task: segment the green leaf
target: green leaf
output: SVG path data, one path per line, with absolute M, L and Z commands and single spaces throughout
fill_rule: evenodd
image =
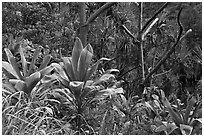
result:
M 19 50 L 21 58 L 22 65 L 24 77 L 28 76 L 27 75 L 27 62 L 24 55 L 23 50 L 21 45 L 20 44 Z
M 9 49 L 5 48 L 5 51 L 7 55 L 7 57 L 9 61 L 9 62 L 12 66 L 17 75 L 18 75 L 19 79 L 24 80 L 24 79 L 19 69 L 16 61 L 13 55 Z
M 101 76 L 98 81 L 94 82 L 94 85 L 96 85 L 100 84 L 104 82 L 112 82 L 115 78 L 116 77 L 112 74 L 105 74 Z
M 16 72 L 13 68 L 12 65 L 7 62 L 3 61 L 2 62 L 2 69 L 6 76 L 10 79 L 19 79 L 19 78 Z
M 40 79 L 41 79 L 47 74 L 51 72 L 54 68 L 53 66 L 48 66 L 44 68 L 39 71 L 40 75 Z
M 97 92 L 96 95 L 96 97 L 94 98 L 99 99 L 105 99 L 107 97 L 115 94 L 119 94 L 124 93 L 123 88 L 118 88 L 116 89 L 112 88 L 108 88 Z
M 9 82 L 7 83 L 2 83 L 2 89 L 6 89 L 10 91 L 11 91 L 12 94 L 16 92 L 16 90 L 13 85 Z
M 78 61 L 82 50 L 83 50 L 83 46 L 81 41 L 77 36 L 76 39 L 72 52 L 72 64 L 74 73 L 76 74 L 77 72 Z
M 41 82 L 42 84 L 51 82 L 52 81 L 57 80 L 57 78 L 58 78 L 56 74 L 51 74 L 53 75 L 45 75 L 41 80 Z
M 180 128 L 182 135 L 191 135 L 193 129 L 194 128 L 188 125 L 180 124 Z
M 33 55 L 33 57 L 31 63 L 29 67 L 28 73 L 27 77 L 28 76 L 31 74 L 31 71 L 34 67 L 36 60 L 37 59 L 39 55 L 41 50 L 39 46 L 38 46 L 36 50 L 35 48 L 35 51 Z
M 167 130 L 165 125 L 162 125 L 158 126 L 155 130 L 155 132 L 163 132 L 161 131 L 168 132 L 165 130 Z
M 38 70 L 40 70 L 46 67 L 50 61 L 51 57 L 51 55 L 48 55 L 44 57 L 43 60 L 43 61 L 40 66 Z
M 83 98 L 84 98 L 89 95 L 89 94 L 103 89 L 102 88 L 101 86 L 85 86 L 85 87 L 81 96 Z
M 70 90 L 75 97 L 75 98 L 79 100 L 80 98 L 81 93 L 83 86 L 84 82 L 75 81 L 71 81 L 69 85 L 70 89 Z
M 169 135 L 178 129 L 178 125 L 177 127 L 174 123 L 166 123 L 166 130 L 168 134 Z
M 64 63 L 63 67 L 68 78 L 73 81 L 76 80 L 77 76 L 78 72 L 77 74 L 77 71 L 75 72 L 73 67 L 72 60 L 70 57 L 62 57 L 63 63 Z
M 93 73 L 96 72 L 97 69 L 99 64 L 103 61 L 107 61 L 111 59 L 106 58 L 102 58 L 99 60 L 89 68 L 88 68 L 84 81 L 88 80 L 91 76 L 91 75 L 95 74 Z
M 24 91 L 24 93 L 27 89 L 26 83 L 24 81 L 20 80 L 13 80 L 15 81 L 9 80 L 9 83 L 10 81 L 13 85 L 14 83 L 14 88 L 18 90 L 19 91 Z
M 63 76 L 63 78 L 68 80 L 69 78 L 67 77 L 69 77 L 64 70 L 60 64 L 56 63 L 52 63 L 51 65 L 62 78 Z
M 163 99 L 164 106 L 165 105 L 166 106 L 168 110 L 170 115 L 177 126 L 179 126 L 182 122 L 181 116 L 176 113 L 172 108 L 169 102 L 165 96 Z
M 69 80 L 62 77 L 60 76 L 62 75 L 58 75 L 57 79 L 66 87 L 68 88 L 69 87 L 69 83 L 70 81 Z
M 193 119 L 191 123 L 190 122 L 190 126 L 194 127 L 198 127 L 200 124 L 202 127 L 202 118 L 196 118 L 198 119 Z
M 188 124 L 188 122 L 190 114 L 191 111 L 196 102 L 195 96 L 194 98 L 193 96 L 189 102 L 188 100 L 187 106 L 184 117 L 184 124 Z
M 93 54 L 93 50 L 90 44 L 88 44 L 81 52 L 78 63 L 77 70 L 79 74 L 78 80 L 83 81 L 84 81 L 89 65 L 90 65 Z
M 68 103 L 71 104 L 69 103 L 70 101 L 73 105 L 74 103 L 75 98 L 74 97 L 71 93 L 72 92 L 67 92 L 63 89 L 55 89 L 54 88 L 53 93 L 59 93 L 58 96 L 59 97 L 54 96 L 57 98 L 62 98 L 60 100 L 64 103 Z
M 30 75 L 31 76 L 26 77 L 25 81 L 27 88 L 27 89 L 26 93 L 29 94 L 30 94 L 32 90 L 37 84 L 40 80 L 41 75 L 40 72 L 36 72 Z

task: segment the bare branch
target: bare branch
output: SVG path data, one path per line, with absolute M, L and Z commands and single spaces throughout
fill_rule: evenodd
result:
M 151 78 L 152 74 L 156 72 L 159 68 L 166 60 L 166 59 L 170 57 L 170 55 L 174 52 L 175 48 L 181 39 L 182 38 L 184 38 L 184 36 L 183 37 L 181 36 L 183 31 L 183 28 L 180 22 L 180 16 L 182 9 L 183 8 L 181 8 L 178 14 L 177 18 L 177 22 L 179 26 L 179 32 L 177 40 L 175 43 L 167 53 L 158 63 L 154 68 L 146 77 L 142 83 L 143 84 L 145 84 L 149 78 L 150 76 Z M 186 36 L 189 31 L 185 34 L 185 36 Z
M 148 26 L 156 17 L 160 12 L 161 14 L 161 11 L 165 8 L 166 8 L 169 3 L 170 2 L 166 2 L 153 16 L 148 20 L 144 26 L 143 25 L 142 32 L 148 27 Z
M 115 4 L 117 3 L 115 2 L 109 2 L 107 3 L 100 8 L 89 18 L 84 26 L 86 26 L 90 24 L 92 22 L 102 13 L 107 9 L 114 5 Z

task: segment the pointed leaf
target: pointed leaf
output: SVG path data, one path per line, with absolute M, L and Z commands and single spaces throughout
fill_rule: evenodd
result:
M 112 74 L 105 74 L 101 76 L 99 80 L 94 83 L 94 85 L 96 85 L 100 84 L 104 82 L 108 82 L 108 83 L 113 81 L 115 78 L 116 77 Z
M 91 60 L 93 56 L 93 50 L 90 44 L 88 44 L 81 52 L 78 63 L 77 70 L 79 74 L 78 80 L 83 81 L 84 81 L 88 68 L 91 62 Z
M 21 58 L 22 65 L 24 77 L 28 76 L 27 75 L 27 62 L 24 55 L 23 50 L 21 45 L 20 44 L 19 50 Z
M 92 93 L 96 91 L 102 90 L 103 89 L 99 86 L 85 86 L 85 87 L 81 96 L 83 98 L 84 98 L 90 94 L 88 93 Z
M 163 99 L 164 106 L 165 105 L 166 106 L 168 110 L 170 115 L 177 126 L 178 126 L 182 123 L 182 119 L 181 118 L 172 108 L 169 102 L 165 96 Z
M 66 73 L 66 74 L 71 81 L 72 79 L 72 81 L 76 80 L 77 76 L 78 73 L 76 72 L 75 74 L 72 62 L 72 59 L 69 57 L 62 57 L 63 63 L 64 63 L 63 67 Z
M 40 66 L 38 70 L 40 70 L 46 67 L 50 61 L 51 57 L 51 55 L 48 55 L 44 57 L 43 60 L 43 61 Z
M 16 90 L 13 85 L 9 82 L 7 83 L 2 83 L 2 89 L 4 89 L 9 90 L 12 94 L 16 92 Z
M 31 74 L 31 71 L 34 67 L 36 60 L 37 59 L 39 55 L 41 50 L 39 46 L 38 46 L 36 50 L 35 48 L 35 51 L 33 55 L 33 57 L 31 63 L 29 67 L 28 73 L 27 77 L 28 76 Z
M 30 94 L 32 90 L 40 80 L 41 75 L 40 72 L 36 72 L 30 75 L 31 76 L 26 77 L 25 84 L 26 82 L 27 89 L 26 93 L 29 94 Z
M 2 62 L 2 69 L 6 76 L 10 79 L 19 79 L 19 78 L 16 72 L 13 68 L 12 65 L 7 62 L 3 61 Z
M 69 80 L 64 78 L 59 75 L 58 75 L 57 79 L 63 84 L 61 85 L 64 85 L 67 89 L 69 86 L 70 81 Z
M 22 91 L 26 92 L 27 89 L 26 84 L 25 82 L 21 80 L 17 80 L 15 83 L 15 84 L 14 88 L 18 90 L 18 91 Z M 11 82 L 11 81 L 10 80 L 10 82 Z
M 94 73 L 94 71 L 95 73 L 97 69 L 100 62 L 100 60 L 98 61 L 93 65 L 89 68 L 88 68 L 84 81 L 87 81 Z
M 167 123 L 166 126 L 166 130 L 168 134 L 168 135 L 172 133 L 178 129 L 178 125 L 177 127 L 174 123 Z
M 196 102 L 196 100 L 193 96 L 190 101 L 188 101 L 187 107 L 185 112 L 184 119 L 184 124 L 188 124 L 188 121 L 190 117 L 190 113 L 192 109 Z
M 167 130 L 165 125 L 162 125 L 158 126 L 155 130 L 155 132 L 159 132 L 166 131 Z
M 83 46 L 81 41 L 77 36 L 76 39 L 72 52 L 72 62 L 73 70 L 76 75 L 77 71 L 77 67 L 79 58 L 82 50 L 83 50 Z
M 42 79 L 45 75 L 50 73 L 54 68 L 55 67 L 49 66 L 48 66 L 44 68 L 39 71 L 40 75 L 40 79 Z
M 52 63 L 51 65 L 61 77 L 68 80 L 69 79 L 61 65 L 60 65 L 57 63 Z
M 88 80 L 91 76 L 91 75 L 95 74 L 93 73 L 96 72 L 97 69 L 99 64 L 103 61 L 111 60 L 107 58 L 106 58 L 102 58 L 99 60 L 87 70 L 87 71 L 84 81 Z
M 7 55 L 7 57 L 9 61 L 9 62 L 12 66 L 19 78 L 19 79 L 24 80 L 24 79 L 19 69 L 16 61 L 13 55 L 9 49 L 5 48 L 5 51 Z

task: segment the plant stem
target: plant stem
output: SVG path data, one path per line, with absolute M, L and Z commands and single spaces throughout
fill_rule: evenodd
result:
M 139 4 L 139 11 L 138 26 L 139 31 L 138 40 L 140 41 L 140 45 L 141 59 L 142 74 L 142 82 L 145 78 L 144 63 L 144 58 L 143 49 L 142 34 L 142 27 L 143 13 L 143 4 L 141 1 Z
M 78 131 L 80 134 L 81 128 L 81 113 L 82 115 L 81 108 L 81 104 L 82 106 L 81 101 L 80 99 L 78 102 L 77 118 L 77 123 Z

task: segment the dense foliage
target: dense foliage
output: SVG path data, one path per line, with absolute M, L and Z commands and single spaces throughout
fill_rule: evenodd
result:
M 202 134 L 202 3 L 191 2 L 187 3 L 135 3 L 127 2 L 119 3 L 113 2 L 109 3 L 101 2 L 77 2 L 73 3 L 67 2 L 2 2 L 2 9 L 2 122 L 2 134 L 15 135 L 45 135 L 78 134 L 101 135 L 105 134 L 112 135 L 125 135 L 129 134 L 140 135 L 198 135 Z

